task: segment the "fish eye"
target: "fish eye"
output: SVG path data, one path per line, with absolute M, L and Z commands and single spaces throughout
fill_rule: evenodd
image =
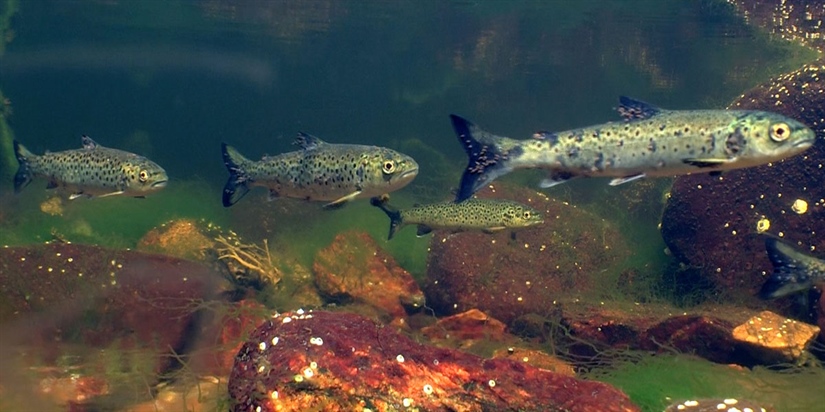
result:
M 784 123 L 777 123 L 772 125 L 771 126 L 770 135 L 771 139 L 777 142 L 781 142 L 787 140 L 790 136 L 790 129 L 788 125 Z
M 523 214 L 523 218 L 526 219 L 530 219 L 531 215 L 530 211 L 524 211 Z
M 138 177 L 140 182 L 146 182 L 148 179 L 148 172 L 145 170 L 141 170 L 139 173 Z
M 395 162 L 392 160 L 385 160 L 382 167 L 382 171 L 386 174 L 390 174 L 394 172 L 395 170 Z

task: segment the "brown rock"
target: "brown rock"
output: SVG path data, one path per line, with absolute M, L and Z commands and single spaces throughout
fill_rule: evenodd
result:
M 565 361 L 539 350 L 515 347 L 497 349 L 492 358 L 503 358 L 523 362 L 532 366 L 557 373 L 568 376 L 575 376 L 575 371 L 572 365 Z
M 430 411 L 469 411 L 502 410 L 538 411 L 583 411 L 602 412 L 639 410 L 621 392 L 602 383 L 580 380 L 506 359 L 485 359 L 458 351 L 421 345 L 391 328 L 384 327 L 360 316 L 345 313 L 312 312 L 303 314 L 288 314 L 268 320 L 254 332 L 238 354 L 228 383 L 234 411 L 347 411 L 351 410 L 394 411 L 409 408 Z
M 410 274 L 399 266 L 391 256 L 379 248 L 374 240 L 367 233 L 351 231 L 337 235 L 330 246 L 318 252 L 313 267 L 316 285 L 323 295 L 334 301 L 343 301 L 356 300 L 373 306 L 383 311 L 390 319 L 406 317 L 405 307 L 410 308 L 422 307 L 424 303 L 424 295 Z
M 476 309 L 472 309 L 462 313 L 439 319 L 434 325 L 423 328 L 421 331 L 429 340 L 455 340 L 462 341 L 483 339 L 498 340 L 502 340 L 505 333 L 506 325 L 495 319 Z
M 494 234 L 470 232 L 453 234 L 437 231 L 433 235 L 428 265 L 428 280 L 425 287 L 428 305 L 441 314 L 453 314 L 476 308 L 509 325 L 518 317 L 531 313 L 550 318 L 558 311 L 553 301 L 572 294 L 584 294 L 597 288 L 616 286 L 599 284 L 599 276 L 608 271 L 628 254 L 627 242 L 613 225 L 583 210 L 530 189 L 513 187 L 498 184 L 479 191 L 478 197 L 511 199 L 527 204 L 544 213 L 545 224 L 512 233 L 506 231 Z
M 806 348 L 818 335 L 820 331 L 819 327 L 807 324 L 783 317 L 769 311 L 763 311 L 735 328 L 732 333 L 734 338 L 738 341 L 748 343 L 753 353 L 767 363 L 796 361 L 803 353 Z
M 137 250 L 152 253 L 159 253 L 192 260 L 203 260 L 206 256 L 205 251 L 216 247 L 213 239 L 205 235 L 205 229 L 192 219 L 181 219 L 167 222 L 151 230 L 140 239 L 137 246 Z
M 662 219 L 662 236 L 673 255 L 685 262 L 714 287 L 732 295 L 754 296 L 764 281 L 764 276 L 773 270 L 766 254 L 763 239 L 755 234 L 765 228 L 758 223 L 765 218 L 771 223 L 767 233 L 798 243 L 800 250 L 825 250 L 825 238 L 818 234 L 825 232 L 825 174 L 821 171 L 825 160 L 825 144 L 821 141 L 825 134 L 825 76 L 820 76 L 825 66 L 807 66 L 748 91 L 729 107 L 736 109 L 757 109 L 774 111 L 800 120 L 812 127 L 820 138 L 813 146 L 801 155 L 770 165 L 728 172 L 718 177 L 702 174 L 683 176 L 675 180 Z M 807 210 L 802 213 L 793 205 L 798 199 L 807 202 Z

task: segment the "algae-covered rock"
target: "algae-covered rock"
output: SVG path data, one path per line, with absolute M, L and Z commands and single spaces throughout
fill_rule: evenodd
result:
M 193 219 L 180 219 L 165 223 L 151 230 L 138 241 L 137 250 L 153 253 L 159 253 L 192 260 L 204 260 L 206 256 L 206 251 L 215 247 L 214 239 L 206 235 L 206 229 Z
M 495 234 L 472 232 L 452 234 L 442 231 L 435 231 L 432 237 L 428 265 L 428 280 L 425 289 L 428 305 L 441 314 L 452 314 L 476 308 L 509 325 L 520 316 L 531 313 L 547 317 L 557 312 L 555 299 L 573 295 L 578 296 L 614 288 L 607 275 L 617 268 L 629 254 L 628 241 L 613 224 L 573 205 L 554 199 L 530 189 L 511 187 L 499 184 L 482 190 L 478 197 L 512 199 L 528 205 L 544 214 L 544 224 L 514 232 L 503 231 Z
M 747 343 L 752 353 L 768 363 L 777 362 L 793 362 L 800 358 L 807 347 L 819 334 L 821 328 L 778 315 L 769 311 L 763 311 L 737 326 L 732 332 L 734 338 L 738 341 Z
M 318 252 L 313 267 L 316 285 L 322 294 L 335 301 L 342 302 L 353 300 L 365 303 L 378 309 L 391 318 L 406 318 L 406 308 L 421 308 L 424 304 L 424 296 L 415 281 L 409 273 L 398 265 L 392 257 L 380 249 L 373 239 L 366 233 L 355 231 L 349 231 L 336 236 L 334 241 L 326 248 Z
M 493 410 L 627 412 L 639 410 L 623 393 L 605 384 L 583 380 L 537 368 L 510 359 L 485 359 L 455 350 L 435 348 L 418 343 L 396 331 L 354 314 L 322 312 L 286 313 L 264 323 L 252 333 L 238 354 L 228 383 L 234 411 L 242 411 L 369 410 L 383 412 L 413 409 L 432 411 L 489 411 Z

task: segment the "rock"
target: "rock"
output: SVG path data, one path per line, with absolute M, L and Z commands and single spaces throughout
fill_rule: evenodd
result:
M 202 228 L 199 223 L 191 219 L 181 219 L 167 222 L 151 230 L 140 239 L 137 246 L 137 250 L 152 253 L 159 253 L 192 260 L 205 260 L 207 255 L 205 251 L 215 248 L 215 242 L 212 238 L 205 235 L 206 228 Z
M 392 256 L 381 250 L 373 239 L 367 233 L 350 231 L 337 235 L 330 246 L 318 252 L 313 265 L 313 271 L 315 275 L 315 282 L 320 292 L 332 301 L 343 302 L 354 300 L 370 305 L 383 311 L 387 320 L 407 317 L 406 307 L 412 309 L 424 307 L 424 296 L 415 281 L 409 273 L 398 265 Z
M 765 363 L 792 362 L 798 360 L 806 348 L 818 335 L 820 331 L 819 327 L 807 324 L 783 317 L 769 311 L 763 311 L 746 322 L 739 325 L 733 330 L 733 337 L 738 341 L 748 343 L 753 353 Z
M 825 52 L 825 39 L 822 35 L 822 24 L 825 17 L 825 5 L 821 2 L 805 0 L 728 0 L 750 23 L 778 35 L 785 39 L 806 44 L 822 52 Z
M 409 408 L 431 411 L 459 410 L 464 411 L 503 410 L 541 411 L 639 411 L 621 392 L 602 383 L 579 380 L 506 359 L 486 359 L 453 350 L 429 347 L 418 343 L 390 328 L 384 327 L 360 316 L 344 313 L 317 312 L 301 313 L 296 312 L 272 318 L 254 332 L 238 354 L 228 383 L 234 411 L 328 411 L 351 410 L 391 411 Z
M 731 171 L 717 177 L 701 174 L 680 177 L 675 180 L 662 219 L 662 236 L 673 255 L 691 267 L 713 287 L 731 295 L 752 296 L 757 292 L 772 268 L 765 251 L 764 239 L 754 234 L 764 231 L 797 243 L 800 250 L 816 253 L 825 249 L 825 237 L 817 235 L 825 232 L 825 174 L 821 172 L 825 159 L 825 122 L 825 76 L 819 76 L 825 66 L 808 66 L 785 75 L 745 93 L 729 107 L 737 109 L 758 109 L 774 111 L 800 120 L 814 128 L 820 139 L 803 154 L 771 165 Z M 801 200 L 808 206 L 803 210 L 799 205 Z
M 455 347 L 464 347 L 471 346 L 474 341 L 480 340 L 501 341 L 505 340 L 505 333 L 506 325 L 476 309 L 472 309 L 466 312 L 439 319 L 435 324 L 421 329 L 421 333 L 431 342 L 442 342 L 447 341 L 460 343 Z
M 188 372 L 201 376 L 228 376 L 233 365 L 235 355 L 251 332 L 262 322 L 271 316 L 273 312 L 254 300 L 249 299 L 238 302 L 216 302 L 210 306 L 209 312 L 204 314 L 204 318 L 201 323 L 201 327 L 197 332 L 198 338 L 192 340 L 193 347 L 187 354 L 186 366 Z
M 564 375 L 572 377 L 576 375 L 573 366 L 567 362 L 556 357 L 539 350 L 515 347 L 511 347 L 497 350 L 493 355 L 493 358 L 499 358 L 510 359 L 515 361 L 519 361 L 532 366 Z
M 516 319 L 530 313 L 551 318 L 557 311 L 554 299 L 588 292 L 600 287 L 613 287 L 600 285 L 598 277 L 623 260 L 629 252 L 627 241 L 615 227 L 606 221 L 567 203 L 550 198 L 531 189 L 497 185 L 481 190 L 477 196 L 487 198 L 507 198 L 527 204 L 544 213 L 545 224 L 512 233 L 505 231 L 490 235 L 478 232 L 450 234 L 443 231 L 435 231 L 431 242 L 425 291 L 428 305 L 439 314 L 449 315 L 476 308 L 509 325 Z
M 751 366 L 775 361 L 753 356 L 752 344 L 734 338 L 734 328 L 745 322 L 755 314 L 747 309 L 730 305 L 706 306 L 696 308 L 689 313 L 679 309 L 665 305 L 650 304 L 635 306 L 631 309 L 619 303 L 613 302 L 597 305 L 580 302 L 562 302 L 561 332 L 555 338 L 555 344 L 573 356 L 587 358 L 600 355 L 605 349 L 628 350 L 640 350 L 656 352 L 676 350 L 681 353 L 689 353 L 717 363 Z
M 30 365 L 62 369 L 66 364 L 94 371 L 88 379 L 108 379 L 98 371 L 117 371 L 117 382 L 108 382 L 108 387 L 114 394 L 130 379 L 151 385 L 161 375 L 172 372 L 181 366 L 178 355 L 185 355 L 197 338 L 194 333 L 204 319 L 202 309 L 221 297 L 226 285 L 222 276 L 203 265 L 165 256 L 71 244 L 49 244 L 27 247 L 0 248 L 0 359 L 19 359 L 21 363 L 4 363 L 0 369 L 0 381 L 24 385 L 31 380 L 26 371 Z M 20 359 L 21 351 L 27 355 Z

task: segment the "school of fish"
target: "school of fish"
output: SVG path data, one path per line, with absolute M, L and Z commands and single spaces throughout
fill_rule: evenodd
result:
M 327 209 L 340 207 L 353 200 L 367 198 L 390 218 L 389 240 L 405 225 L 416 225 L 419 237 L 439 228 L 451 231 L 478 230 L 488 233 L 526 228 L 544 223 L 541 213 L 526 205 L 510 200 L 474 199 L 474 193 L 497 178 L 518 169 L 538 168 L 549 170 L 549 175 L 539 186 L 550 187 L 578 177 L 610 177 L 610 185 L 618 185 L 649 176 L 670 176 L 707 172 L 715 174 L 728 170 L 759 166 L 799 154 L 811 146 L 817 138 L 812 130 L 798 121 L 772 112 L 723 110 L 665 110 L 635 99 L 620 97 L 618 111 L 624 120 L 558 132 L 539 131 L 523 141 L 495 135 L 456 115 L 450 116 L 457 137 L 469 158 L 454 201 L 431 204 L 400 210 L 389 205 L 385 196 L 410 184 L 419 173 L 419 165 L 412 157 L 389 148 L 354 144 L 329 143 L 307 133 L 299 133 L 295 141 L 300 150 L 264 157 L 258 161 L 250 160 L 225 142 L 221 146 L 222 159 L 230 175 L 221 194 L 224 207 L 231 207 L 256 186 L 267 188 L 270 199 L 291 198 L 322 202 Z M 36 177 L 46 178 L 48 189 L 55 189 L 68 199 L 117 196 L 144 197 L 167 187 L 168 177 L 163 167 L 140 155 L 100 145 L 87 136 L 82 136 L 82 148 L 35 155 L 16 140 L 13 144 L 19 167 L 14 177 L 14 189 L 17 194 Z M 795 250 L 780 240 L 768 237 L 765 247 L 775 269 L 758 295 L 766 300 L 809 289 L 817 281 L 825 281 L 825 262 Z

